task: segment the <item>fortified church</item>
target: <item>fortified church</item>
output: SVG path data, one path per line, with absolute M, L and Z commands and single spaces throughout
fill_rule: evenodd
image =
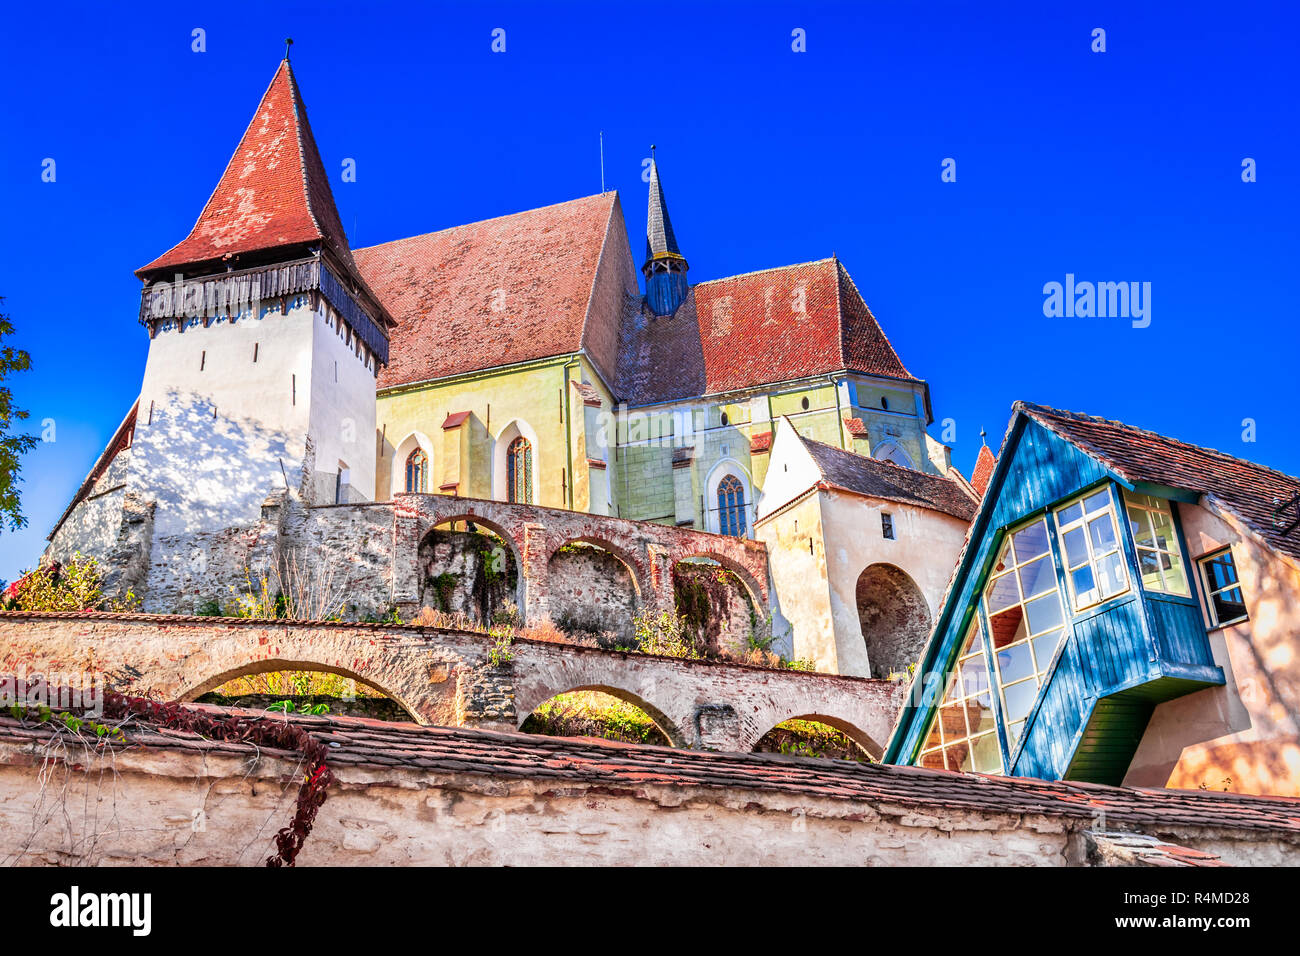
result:
M 288 781 L 301 782 L 300 809 L 330 798 L 306 846 L 281 834 L 272 863 L 404 864 L 462 862 L 1192 865 L 1296 863 L 1300 791 L 1300 478 L 1118 422 L 1018 401 L 997 456 L 984 447 L 969 481 L 951 467 L 948 448 L 930 437 L 930 390 L 903 363 L 837 257 L 694 283 L 652 159 L 643 256 L 635 256 L 618 194 L 606 193 L 356 250 L 348 245 L 298 86 L 286 57 L 189 235 L 137 271 L 149 350 L 139 396 L 51 533 L 46 560 L 89 554 L 104 564 L 106 593 L 140 596 L 144 613 L 0 611 L 0 680 L 16 686 L 33 672 L 106 675 L 123 735 L 65 757 L 67 803 L 44 802 L 54 728 L 17 707 L 0 712 L 0 830 L 32 833 L 15 858 L 48 862 L 250 862 Z M 422 725 L 287 713 L 289 730 L 260 711 L 182 705 L 240 676 L 305 668 L 369 683 Z M 673 747 L 518 733 L 547 703 L 578 689 L 607 692 L 639 707 Z M 346 594 L 347 608 L 277 617 L 211 608 L 277 571 Z M 773 648 L 784 660 L 651 653 L 627 629 L 705 605 L 704 632 L 718 647 Z M 874 762 L 802 759 L 755 750 L 793 720 L 817 721 L 849 736 Z M 63 810 L 103 805 L 102 780 L 112 780 L 113 832 Z M 424 608 L 453 613 L 451 625 L 425 626 Z
M 286 57 L 188 237 L 136 271 L 144 283 L 140 315 L 151 342 L 139 399 L 52 534 L 48 557 L 95 554 L 154 611 L 191 611 L 241 578 L 304 522 L 280 515 L 269 541 L 265 521 L 279 495 L 286 509 L 312 510 L 316 526 L 338 519 L 322 509 L 427 494 L 566 510 L 762 542 L 789 594 L 753 594 L 788 653 L 816 660 L 829 670 L 884 677 L 917 655 L 979 496 L 950 465 L 949 450 L 925 431 L 933 419 L 928 386 L 905 366 L 837 257 L 691 284 L 688 261 L 671 223 L 658 165 L 651 161 L 644 256 L 634 259 L 619 195 L 611 192 L 355 250 L 347 242 L 295 77 Z M 841 452 L 836 483 L 871 513 L 877 545 L 827 568 L 825 537 L 777 513 L 814 485 L 827 483 L 803 444 Z M 892 624 L 904 619 L 910 638 L 870 661 L 863 640 L 886 605 Z M 420 604 L 421 593 L 394 594 L 391 573 L 370 587 L 373 607 Z M 365 550 L 353 527 L 317 533 L 339 550 Z M 806 569 L 778 570 L 781 552 L 814 557 L 812 588 Z M 774 448 L 792 456 L 773 476 Z

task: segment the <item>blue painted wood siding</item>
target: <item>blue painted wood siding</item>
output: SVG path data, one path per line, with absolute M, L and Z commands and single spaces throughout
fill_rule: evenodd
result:
M 1195 688 L 1185 681 L 1220 682 L 1196 599 L 1145 593 L 1119 487 L 1101 464 L 1032 420 L 1023 418 L 1003 453 L 1012 456 L 987 492 L 994 496 L 977 517 L 969 553 L 958 571 L 953 594 L 941 612 L 918 679 L 925 692 L 936 697 L 970 619 L 979 605 L 983 585 L 1008 527 L 1014 526 L 1090 488 L 1106 485 L 1111 491 L 1131 590 L 1098 606 L 1072 613 L 1053 518 L 1048 514 L 1050 536 L 1067 623 L 1063 641 L 1016 747 L 1011 747 L 1004 733 L 1000 698 L 994 698 L 1005 765 L 1013 774 L 1058 779 L 1067 771 L 1098 700 L 1146 684 L 1169 696 Z M 928 726 L 932 700 L 914 691 L 886 759 L 910 763 Z M 982 629 L 990 633 L 980 610 Z

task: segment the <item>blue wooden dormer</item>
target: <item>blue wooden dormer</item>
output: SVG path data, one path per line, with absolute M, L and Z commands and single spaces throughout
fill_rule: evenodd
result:
M 887 762 L 1045 778 L 1120 784 L 1157 703 L 1224 682 L 1223 672 L 1214 662 L 1174 501 L 1196 501 L 1197 493 L 1126 478 L 1100 455 L 1064 438 L 1018 406 L 1001 453 L 886 756 Z

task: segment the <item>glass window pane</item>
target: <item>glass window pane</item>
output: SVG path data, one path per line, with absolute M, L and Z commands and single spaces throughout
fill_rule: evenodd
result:
M 1110 502 L 1109 490 L 1104 489 L 1086 498 L 1083 503 L 1087 513 L 1091 515 L 1107 507 Z
M 1044 521 L 1036 521 L 1031 525 L 1013 534 L 1016 562 L 1022 564 L 1035 557 L 1046 554 L 1048 549 L 1047 529 Z
M 1080 527 L 1069 530 L 1064 536 L 1064 544 L 1066 553 L 1067 565 L 1072 568 L 1084 563 L 1088 560 L 1088 554 L 1084 530 Z
M 1059 525 L 1064 526 L 1070 524 L 1080 519 L 1083 514 L 1081 503 L 1076 502 L 1059 511 L 1058 516 Z
M 1020 597 L 1014 573 L 1009 573 L 993 580 L 988 588 L 986 599 L 988 611 L 992 614 L 1019 603 Z
M 995 729 L 995 719 L 990 700 L 985 698 L 969 706 L 967 717 L 972 734 L 977 734 Z
M 964 705 L 957 703 L 944 705 L 939 712 L 943 735 L 946 746 L 967 736 L 968 731 L 965 724 Z
M 1088 522 L 1089 533 L 1095 553 L 1102 553 L 1112 550 L 1116 547 L 1116 536 L 1111 516 L 1107 513 Z
M 997 656 L 1000 678 L 1004 684 L 1031 676 L 1035 673 L 1028 643 L 1023 643 L 998 651 Z
M 1019 572 L 1022 589 L 1026 598 L 1033 597 L 1052 589 L 1056 586 L 1055 568 L 1049 556 L 1044 556 L 1020 568 Z
M 1033 705 L 1038 691 L 1037 682 L 1031 679 L 1006 687 L 1004 691 L 1008 716 L 1011 721 L 1020 721 L 1027 716 Z
M 1013 749 L 1018 739 L 1023 728 L 1023 720 L 1009 725 L 1008 732 L 1009 744 Z
M 1144 587 L 1152 589 L 1162 589 L 1161 564 L 1160 555 L 1154 551 L 1138 549 L 1139 564 Z
M 1176 555 L 1165 555 L 1166 561 L 1164 580 L 1165 590 L 1180 595 L 1190 595 L 1188 584 L 1180 558 Z
M 1129 508 L 1128 512 L 1130 524 L 1135 541 L 1139 546 L 1151 547 L 1153 543 L 1150 518 L 1147 512 L 1134 508 Z
M 1039 672 L 1045 671 L 1050 664 L 1061 641 L 1064 631 L 1059 630 L 1034 639 L 1032 642 Z
M 1007 570 L 1013 563 L 1011 556 L 1011 544 L 1009 538 L 1003 544 L 999 552 L 998 558 L 991 573 L 999 573 Z
M 1212 596 L 1216 619 L 1220 623 L 1230 621 L 1244 616 L 1246 611 L 1241 589 L 1237 586 Z
M 999 773 L 1001 769 L 1001 754 L 996 734 L 987 734 L 972 741 L 971 760 L 973 771 L 983 773 Z
M 1167 551 L 1173 551 L 1177 549 L 1176 536 L 1173 529 L 1172 520 L 1169 515 L 1154 512 L 1151 517 L 1156 546 Z
M 1208 564 L 1211 574 L 1211 587 L 1216 590 L 1237 582 L 1237 576 L 1230 552 L 1226 552 L 1211 560 Z
M 1093 602 L 1096 598 L 1096 589 L 1093 571 L 1089 564 L 1071 572 L 1071 580 L 1076 599 L 1076 606 L 1082 606 Z
M 1121 593 L 1127 589 L 1127 578 L 1120 553 L 1115 551 L 1100 560 L 1098 572 L 1098 576 L 1103 594 L 1108 597 Z
M 1059 626 L 1063 623 L 1061 607 L 1057 595 L 1053 593 L 1045 597 L 1028 602 L 1024 605 L 1028 623 L 1028 630 L 1030 634 L 1038 634 Z
M 959 678 L 957 684 L 963 696 L 972 696 L 988 691 L 988 680 L 987 669 L 982 655 L 968 661 L 961 665 Z

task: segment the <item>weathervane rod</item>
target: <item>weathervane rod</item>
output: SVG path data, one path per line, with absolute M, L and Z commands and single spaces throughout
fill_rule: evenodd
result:
M 292 38 L 285 38 L 285 53 L 284 58 L 287 62 L 290 58 L 290 48 L 294 42 Z
M 600 141 L 600 159 L 601 181 L 601 193 L 604 194 L 606 190 L 605 185 L 605 177 L 603 153 L 603 130 L 601 130 L 599 135 Z

